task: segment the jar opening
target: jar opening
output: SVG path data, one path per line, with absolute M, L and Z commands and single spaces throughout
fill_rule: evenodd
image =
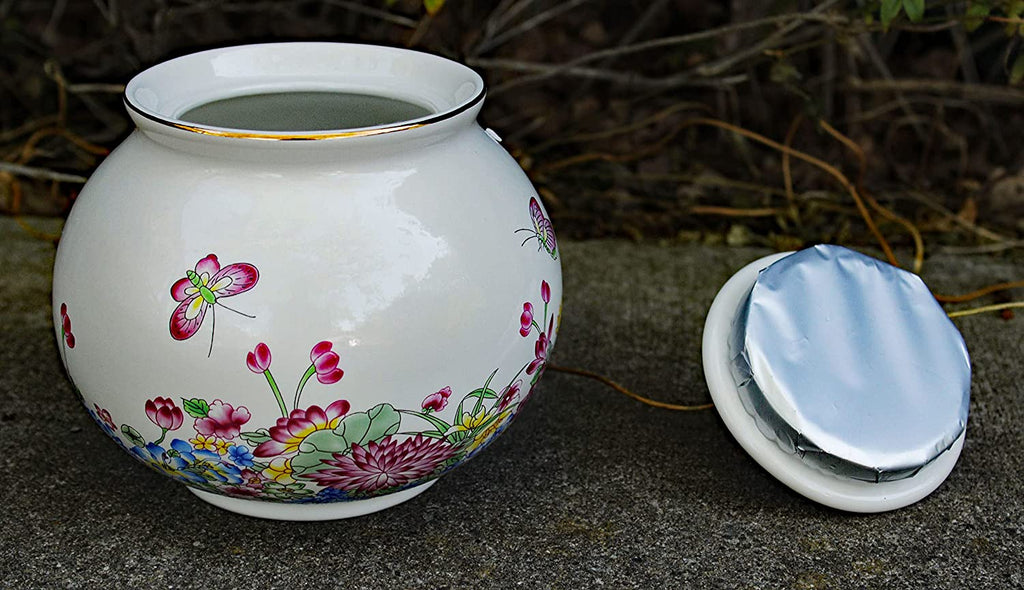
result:
M 221 128 L 263 131 L 321 131 L 354 129 L 398 124 L 434 115 L 434 110 L 414 103 L 389 97 L 368 94 L 314 91 L 293 91 L 250 94 L 211 101 L 190 108 L 177 117 L 185 122 Z
M 249 45 L 204 51 L 170 60 L 143 71 L 130 81 L 125 90 L 125 103 L 140 128 L 159 133 L 188 133 L 239 139 L 282 140 L 334 139 L 378 135 L 444 123 L 469 110 L 474 117 L 486 93 L 482 78 L 469 67 L 440 57 L 415 51 L 371 45 L 305 42 Z

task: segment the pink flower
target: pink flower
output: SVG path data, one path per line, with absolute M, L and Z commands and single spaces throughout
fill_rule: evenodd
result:
M 246 407 L 242 406 L 236 408 L 219 400 L 214 400 L 209 406 L 208 416 L 195 420 L 194 427 L 197 432 L 208 436 L 212 435 L 220 438 L 229 440 L 238 436 L 241 428 L 251 417 L 250 413 Z
M 266 344 L 261 342 L 255 347 L 254 351 L 248 352 L 246 358 L 246 362 L 249 369 L 253 372 L 259 374 L 263 373 L 269 369 L 271 362 L 271 353 L 269 348 Z
M 542 299 L 545 303 L 549 303 L 551 294 L 549 285 L 546 281 L 542 281 L 541 289 L 541 293 Z
M 276 426 L 269 428 L 270 439 L 258 445 L 253 451 L 254 456 L 261 457 L 273 457 L 278 455 L 296 452 L 305 438 L 314 432 L 321 430 L 333 429 L 338 426 L 342 417 L 350 410 L 350 403 L 345 400 L 338 400 L 329 405 L 325 410 L 315 405 L 305 410 L 296 409 L 292 411 L 288 417 L 277 418 Z
M 422 405 L 422 409 L 437 412 L 439 412 L 445 408 L 452 392 L 450 386 L 447 386 L 423 399 Z
M 75 344 L 75 338 L 72 332 L 70 318 L 67 312 L 67 307 L 66 303 L 62 303 L 60 309 L 62 335 L 68 348 L 74 348 Z
M 499 412 L 505 410 L 510 405 L 511 405 L 518 396 L 523 382 L 522 380 L 519 380 L 514 383 L 507 386 L 503 389 L 500 395 L 498 407 Z
M 332 343 L 328 341 L 322 341 L 314 346 L 311 351 L 310 356 L 311 361 L 315 369 L 318 381 L 323 384 L 332 384 L 340 380 L 344 376 L 344 371 L 337 367 L 340 359 L 337 353 L 332 351 Z
M 523 311 L 521 317 L 521 327 L 520 332 L 521 336 L 526 337 L 529 335 L 533 322 L 533 307 L 531 303 L 527 302 L 523 306 Z
M 553 331 L 553 315 L 548 325 L 548 332 L 541 332 L 535 345 L 535 358 L 528 366 L 526 370 L 528 374 L 533 374 L 547 362 L 551 341 L 548 335 Z
M 163 430 L 175 430 L 179 428 L 183 421 L 183 414 L 181 410 L 176 407 L 171 398 L 157 397 L 145 403 L 145 410 L 148 417 L 151 421 Z
M 115 430 L 117 429 L 116 425 L 113 420 L 111 415 L 108 410 L 100 408 L 97 404 L 94 404 L 94 407 L 96 414 L 104 424 L 110 427 L 110 429 Z
M 354 444 L 350 455 L 334 454 L 334 459 L 327 459 L 322 462 L 334 469 L 323 469 L 308 476 L 323 486 L 338 489 L 370 492 L 403 485 L 434 473 L 442 463 L 454 455 L 456 449 L 445 440 L 418 436 L 398 442 L 391 435 L 378 442 L 370 442 L 365 447 Z

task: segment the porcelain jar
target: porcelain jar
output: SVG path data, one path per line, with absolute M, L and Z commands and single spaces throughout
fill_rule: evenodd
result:
M 392 506 L 424 491 L 441 475 L 469 460 L 505 430 L 534 390 L 555 340 L 562 292 L 559 252 L 547 213 L 520 166 L 475 122 L 486 92 L 481 76 L 460 64 L 424 53 L 376 46 L 326 43 L 285 43 L 216 49 L 173 59 L 140 73 L 126 87 L 125 103 L 138 128 L 99 166 L 75 203 L 58 246 L 53 285 L 54 318 L 61 356 L 79 397 L 99 426 L 136 460 L 184 484 L 203 500 L 238 513 L 275 519 L 318 520 L 356 516 Z

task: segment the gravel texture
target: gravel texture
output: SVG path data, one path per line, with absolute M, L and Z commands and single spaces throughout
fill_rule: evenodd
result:
M 678 413 L 644 406 L 589 380 L 549 371 L 537 395 L 511 429 L 486 452 L 415 499 L 383 512 L 351 520 L 319 523 L 284 523 L 237 516 L 202 503 L 180 486 L 131 460 L 96 427 L 74 397 L 61 367 L 50 318 L 49 284 L 54 248 L 3 217 L 0 256 L 0 453 L 4 464 L 0 494 L 0 586 L 14 588 L 261 588 L 265 587 L 464 588 L 720 587 L 725 588 L 1006 588 L 1024 585 L 1024 435 L 1024 317 L 1006 321 L 992 313 L 958 320 L 975 362 L 971 412 L 965 451 L 949 480 L 929 498 L 905 509 L 878 515 L 852 515 L 817 506 L 779 484 L 741 450 L 713 411 Z M 740 266 L 768 252 L 759 249 L 694 246 L 656 246 L 604 241 L 562 244 L 566 304 L 554 362 L 600 372 L 648 396 L 679 403 L 708 401 L 699 358 L 703 317 L 719 286 Z M 956 292 L 1024 276 L 1024 258 L 934 256 L 926 262 L 925 280 L 938 292 Z M 58 231 L 55 221 L 29 220 L 38 230 Z

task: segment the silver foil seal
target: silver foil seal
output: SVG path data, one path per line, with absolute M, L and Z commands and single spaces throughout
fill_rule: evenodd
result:
M 730 341 L 731 371 L 744 407 L 754 419 L 761 433 L 787 452 L 799 455 L 805 463 L 837 476 L 870 482 L 892 481 L 910 477 L 951 447 L 967 426 L 970 386 L 970 360 L 962 337 L 919 276 L 842 247 L 823 245 L 786 256 L 761 271 L 734 322 Z

